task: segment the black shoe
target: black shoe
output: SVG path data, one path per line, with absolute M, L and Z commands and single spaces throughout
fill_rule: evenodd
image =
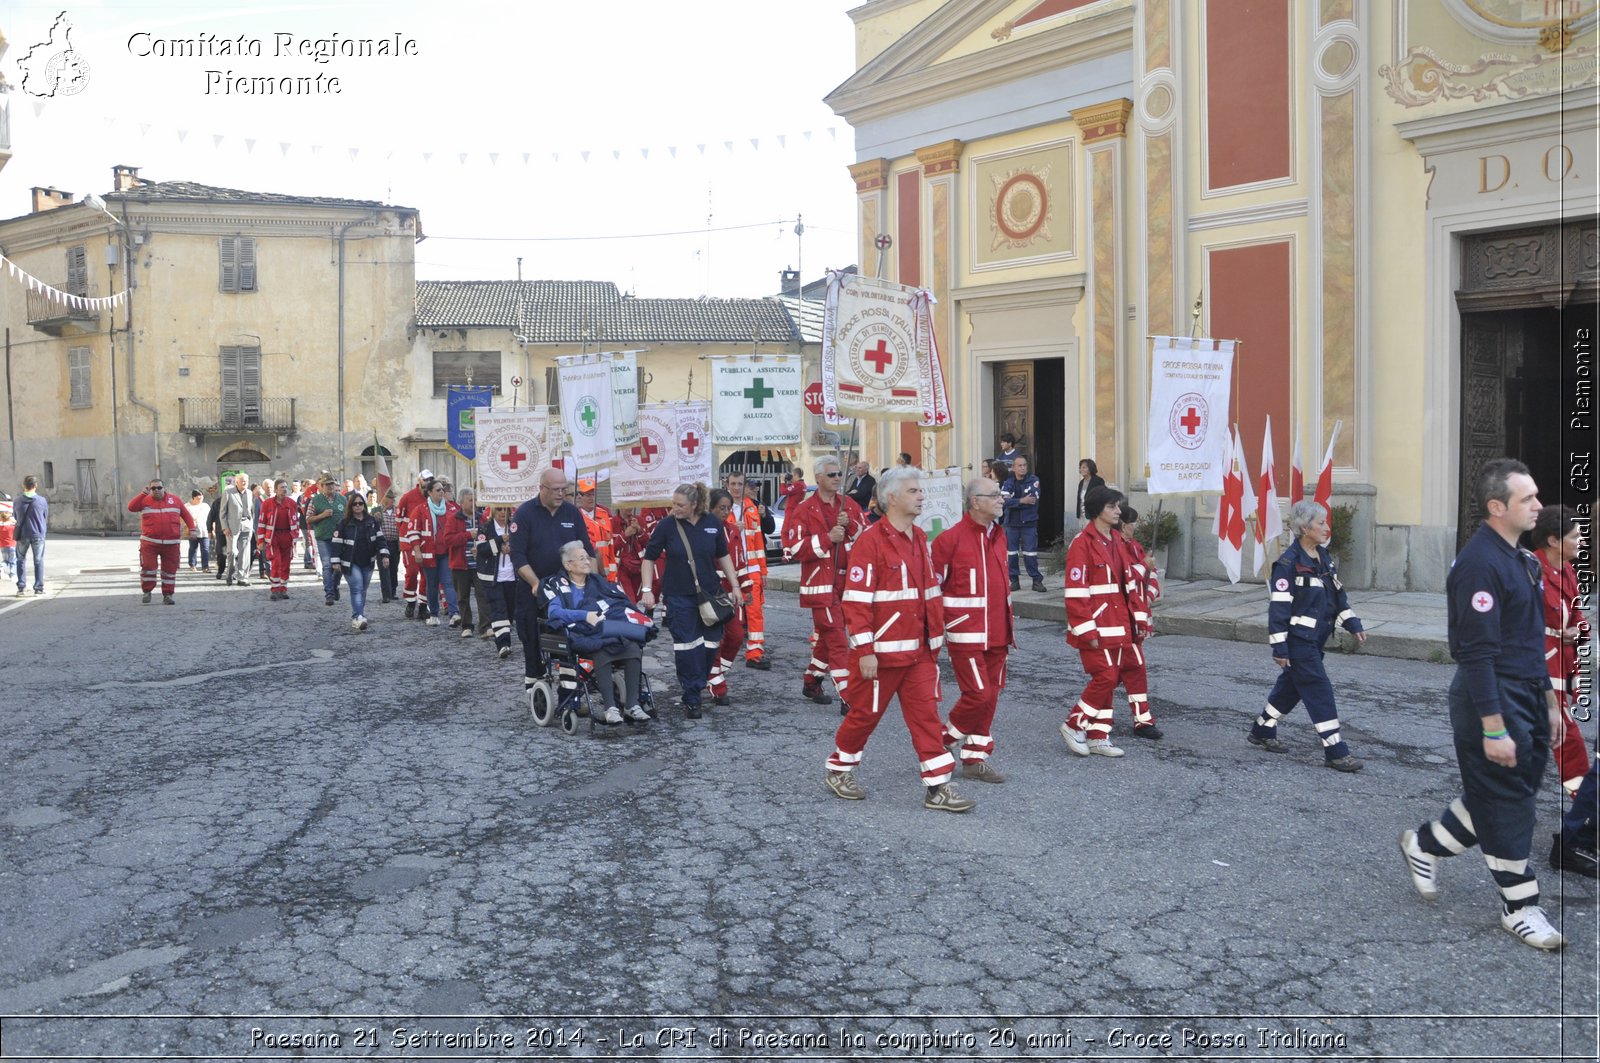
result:
M 1359 772 L 1363 769 L 1364 763 L 1352 755 L 1348 754 L 1344 756 L 1325 761 L 1326 766 L 1334 770 L 1347 773 Z
M 1136 726 L 1133 733 L 1135 737 L 1153 740 L 1158 740 L 1162 738 L 1164 734 L 1158 727 L 1153 725 Z
M 1009 589 L 1012 591 L 1020 591 L 1020 579 L 1016 578 L 1011 579 Z
M 757 658 L 747 658 L 745 662 L 746 667 L 752 669 L 766 671 L 771 670 L 771 665 L 765 656 Z
M 686 718 L 693 720 L 701 719 L 703 715 L 699 702 L 689 703 L 684 704 Z
M 802 695 L 817 704 L 825 705 L 832 704 L 833 700 L 820 683 L 808 683 L 803 684 Z
M 1032 585 L 1031 591 L 1036 592 L 1046 592 L 1047 588 L 1045 584 L 1042 580 L 1035 580 Z
M 427 605 L 419 605 L 416 615 L 416 618 L 425 622 L 429 618 L 431 614 Z
M 1580 874 L 1592 878 L 1597 878 L 1597 853 L 1595 849 L 1587 847 L 1580 841 L 1564 841 L 1562 833 L 1553 834 L 1553 843 L 1549 859 L 1551 869 Z
M 406 604 L 404 613 L 405 619 L 414 619 L 416 615 L 416 606 L 414 602 L 407 602 Z
M 713 695 L 713 704 L 720 706 L 726 706 L 731 705 L 731 698 L 726 694 Z
M 1285 746 L 1276 736 L 1270 736 L 1266 738 L 1259 738 L 1252 732 L 1247 737 L 1247 741 L 1252 745 L 1272 753 L 1281 753 L 1285 751 Z
M 325 605 L 330 606 L 334 605 L 336 600 L 333 596 L 325 596 Z

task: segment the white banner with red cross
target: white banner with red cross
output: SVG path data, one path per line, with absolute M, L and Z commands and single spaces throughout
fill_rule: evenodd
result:
M 555 451 L 549 436 L 559 434 L 559 424 L 552 433 L 552 423 L 546 408 L 522 409 L 484 407 L 476 409 L 477 501 L 481 504 L 519 504 L 537 495 L 540 473 L 551 465 Z
M 673 404 L 677 414 L 678 431 L 677 442 L 680 482 L 694 483 L 699 482 L 714 486 L 713 433 L 711 429 L 711 405 L 704 401 Z
M 930 292 L 874 278 L 835 272 L 829 275 L 823 327 L 822 372 L 824 419 L 831 424 L 844 424 L 855 418 L 896 421 L 915 421 L 924 427 L 947 427 L 950 417 L 931 312 L 933 300 Z
M 798 444 L 801 440 L 804 379 L 799 357 L 778 356 L 739 356 L 712 359 L 712 425 L 717 444 L 725 446 L 752 447 Z
M 1154 337 L 1147 443 L 1150 472 L 1147 489 L 1151 495 L 1220 491 L 1232 456 L 1232 437 L 1229 426 L 1229 404 L 1236 341 L 1205 338 Z
M 680 469 L 680 431 L 679 414 L 684 404 L 641 404 L 637 407 L 639 438 L 632 446 L 618 448 L 610 480 L 612 502 L 618 505 L 668 504 L 677 485 L 683 481 Z M 696 451 L 709 453 L 710 447 L 705 439 L 703 431 L 694 441 Z

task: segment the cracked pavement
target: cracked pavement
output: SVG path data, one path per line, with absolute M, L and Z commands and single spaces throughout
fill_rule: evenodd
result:
M 1167 738 L 1136 741 L 1118 696 L 1119 760 L 1071 757 L 1055 731 L 1084 680 L 1055 623 L 1023 620 L 994 732 L 1006 785 L 960 784 L 980 805 L 965 817 L 923 810 L 915 758 L 897 711 L 878 728 L 859 772 L 867 800 L 837 801 L 821 782 L 838 713 L 797 696 L 810 617 L 781 592 L 767 606 L 774 670 L 735 669 L 732 706 L 683 720 L 665 642 L 650 646 L 646 664 L 663 717 L 640 733 L 601 739 L 534 727 L 521 694 L 520 655 L 498 662 L 489 643 L 401 619 L 400 605 L 369 604 L 366 634 L 297 567 L 287 604 L 183 571 L 175 608 L 139 604 L 134 542 L 52 538 L 46 599 L 0 599 L 11 707 L 0 743 L 0 991 L 5 1056 L 159 1054 L 223 1058 L 290 1054 L 248 1031 L 341 1031 L 339 1054 L 358 1055 L 350 1031 L 373 1026 L 388 1047 L 396 1030 L 511 1030 L 520 1053 L 617 1058 L 708 1053 L 715 1028 L 827 1037 L 827 1049 L 775 1049 L 768 1056 L 1140 1058 L 1166 1054 L 1281 1059 L 1309 1049 L 1257 1044 L 1257 1026 L 1291 1037 L 1342 1035 L 1331 1055 L 1595 1058 L 1598 918 L 1595 881 L 1549 871 L 1544 859 L 1563 804 L 1552 773 L 1533 845 L 1546 907 L 1571 944 L 1557 955 L 1522 947 L 1499 927 L 1490 875 L 1477 854 L 1446 862 L 1437 904 L 1418 900 L 1394 846 L 1397 832 L 1439 812 L 1458 787 L 1444 704 L 1451 667 L 1376 657 L 1329 655 L 1345 736 L 1368 769 L 1354 776 L 1327 771 L 1303 708 L 1281 727 L 1287 754 L 1265 755 L 1243 741 L 1275 674 L 1266 647 L 1165 635 L 1148 643 L 1153 711 Z M 535 1045 L 534 1027 L 587 1031 L 583 1045 Z M 760 1046 L 731 1042 L 721 1053 L 762 1059 Z M 945 666 L 945 710 L 956 695 Z

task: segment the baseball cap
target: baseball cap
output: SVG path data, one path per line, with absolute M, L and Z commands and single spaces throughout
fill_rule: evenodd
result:
M 418 478 L 424 480 L 433 479 L 434 475 L 432 471 L 427 469 L 423 469 L 418 473 Z
M 596 490 L 596 480 L 592 477 L 578 479 L 578 489 L 579 493 L 588 493 Z

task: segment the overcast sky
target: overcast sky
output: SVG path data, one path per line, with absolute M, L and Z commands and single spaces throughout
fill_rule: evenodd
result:
M 109 191 L 113 163 L 139 166 L 142 176 L 272 192 L 383 200 L 420 209 L 426 240 L 417 247 L 418 278 L 513 279 L 519 255 L 526 278 L 611 280 L 641 296 L 756 296 L 775 292 L 780 268 L 799 265 L 808 279 L 853 261 L 854 191 L 845 168 L 853 161 L 851 129 L 820 100 L 853 72 L 853 28 L 845 12 L 861 0 L 533 0 L 520 3 L 363 2 L 340 4 L 215 4 L 196 0 L 23 3 L 0 1 L 0 26 L 11 46 L 0 66 L 11 85 L 11 160 L 0 174 L 0 218 L 27 213 L 31 185 L 50 185 L 76 193 Z M 64 9 L 88 79 L 81 92 L 44 99 L 25 91 L 23 61 Z M 396 38 L 416 42 L 413 56 L 316 58 L 298 53 L 301 41 Z M 268 96 L 225 91 L 234 78 L 338 78 L 340 92 Z M 259 40 L 261 55 L 220 55 L 220 43 Z M 60 41 L 34 50 L 32 88 Z M 202 35 L 212 35 L 210 55 L 159 54 L 204 45 Z M 806 223 L 803 243 L 792 233 L 797 214 Z M 595 240 L 659 232 L 685 235 Z

